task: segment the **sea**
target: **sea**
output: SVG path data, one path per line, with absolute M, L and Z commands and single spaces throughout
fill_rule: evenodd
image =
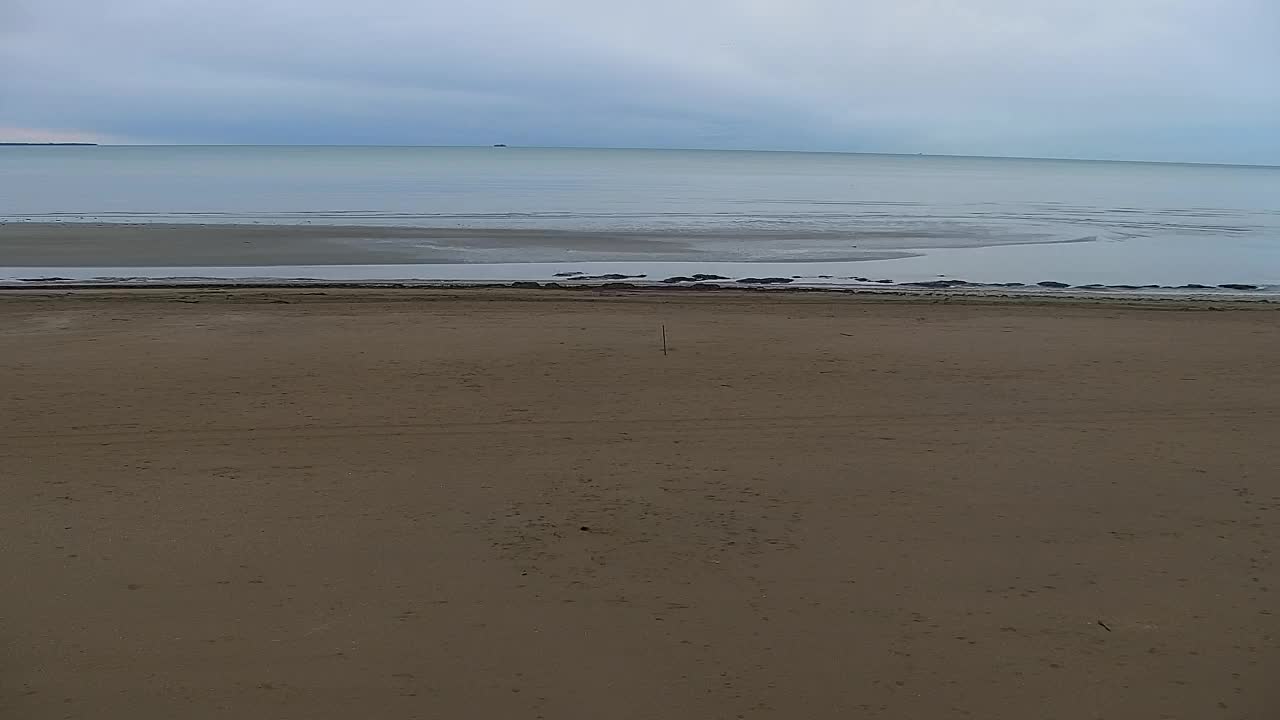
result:
M 623 279 L 639 284 L 704 274 L 725 282 L 768 278 L 772 286 L 1019 288 L 1035 292 L 1276 293 L 1280 291 L 1280 167 L 941 156 L 735 151 L 491 147 L 97 146 L 93 147 L 0 147 L 0 283 L 229 281 L 592 282 Z M 112 247 L 98 247 L 89 266 L 64 249 L 37 263 L 13 261 L 23 228 L 54 224 L 94 245 L 94 230 L 104 225 L 293 226 L 303 245 L 284 263 L 232 256 L 212 265 L 169 253 L 153 264 L 120 246 L 120 262 L 111 261 Z M 345 246 L 369 249 L 368 259 L 332 261 L 334 227 L 350 228 Z M 314 258 L 307 253 L 308 232 L 316 234 Z

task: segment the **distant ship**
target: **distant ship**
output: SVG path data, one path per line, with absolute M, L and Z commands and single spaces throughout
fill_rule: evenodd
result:
M 500 144 L 495 144 L 491 147 L 498 148 L 504 148 L 509 147 L 505 144 Z

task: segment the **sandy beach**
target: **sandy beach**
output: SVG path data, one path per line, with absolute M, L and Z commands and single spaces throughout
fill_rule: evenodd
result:
M 22 267 L 167 266 L 267 266 L 501 262 L 519 258 L 529 261 L 560 261 L 570 258 L 583 261 L 686 260 L 716 259 L 706 248 L 749 241 L 761 247 L 777 246 L 780 239 L 775 233 L 744 230 L 677 233 L 594 229 L 590 231 L 530 228 L 430 227 L 325 224 L 30 222 L 0 222 L 0 266 Z M 858 261 L 912 256 L 901 248 L 908 239 L 894 232 L 860 233 L 855 246 L 843 232 L 809 232 L 791 232 L 787 239 L 834 243 L 825 259 Z M 974 247 L 984 245 L 983 240 L 930 237 L 925 233 L 915 241 L 938 247 Z
M 858 297 L 834 294 L 293 289 L 4 292 L 0 298 L 0 544 L 10 584 L 0 598 L 0 717 L 25 718 L 811 718 L 1274 718 L 1280 711 L 1280 569 L 1280 369 L 1280 311 L 1275 304 Z
M 516 247 L 549 248 L 597 253 L 624 244 L 635 252 L 659 252 L 667 249 L 682 250 L 683 244 L 637 235 L 556 231 L 299 224 L 236 224 L 20 222 L 0 224 L 0 247 L 6 266 L 218 265 L 375 264 L 458 262 L 467 257 L 451 250 L 455 245 L 479 251 Z

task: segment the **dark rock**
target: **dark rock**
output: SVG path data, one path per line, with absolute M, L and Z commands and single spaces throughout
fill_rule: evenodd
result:
M 566 272 L 556 273 L 553 277 L 572 277 L 584 275 L 585 273 L 578 271 L 571 272 Z
M 613 280 L 636 279 L 641 279 L 647 277 L 645 274 L 633 275 L 628 275 L 612 273 L 595 276 L 583 276 L 576 279 L 585 280 Z
M 528 281 L 519 281 L 511 283 L 510 287 L 515 288 L 529 289 L 542 287 L 541 283 Z
M 1098 284 L 1094 284 L 1082 285 L 1076 286 L 1077 289 L 1100 289 L 1104 287 L 1102 284 Z
M 947 288 L 971 285 L 971 283 L 961 280 L 938 280 L 932 281 L 906 283 L 902 284 L 906 286 L 929 288 Z
M 722 289 L 721 285 L 713 283 L 697 283 L 685 287 L 686 289 L 695 290 L 717 290 Z
M 590 532 L 591 530 L 592 529 L 588 526 L 583 525 L 578 529 L 583 532 Z
M 1257 285 L 1242 284 L 1230 283 L 1228 284 L 1222 284 L 1217 286 L 1224 289 L 1239 290 L 1255 290 L 1259 289 Z
M 564 286 L 559 283 L 555 282 L 547 282 L 542 284 L 542 288 L 547 289 L 562 289 Z
M 871 281 L 867 278 L 863 277 L 852 277 L 854 278 L 849 278 L 857 282 L 869 282 Z
M 872 281 L 879 284 L 893 284 L 893 281 L 888 279 L 882 279 L 878 280 Z
M 730 278 L 712 274 L 703 274 L 699 273 L 691 276 L 676 276 L 664 279 L 662 282 L 667 283 L 695 282 L 710 280 L 726 280 Z
M 1205 285 L 1192 283 L 1180 286 L 1176 289 L 1211 289 L 1211 287 Z
M 24 282 L 48 282 L 69 281 L 71 278 L 57 277 L 37 277 L 33 278 L 18 278 L 19 281 Z
M 1141 289 L 1137 286 L 1129 285 L 1113 285 L 1111 286 L 1105 286 L 1110 289 L 1131 290 Z
M 632 283 L 618 282 L 607 282 L 609 283 L 604 283 L 597 287 L 601 289 L 634 289 L 638 286 Z
M 1036 284 L 1039 286 L 1049 288 L 1066 288 L 1070 287 L 1069 284 L 1053 281 L 1043 281 Z
M 737 280 L 738 283 L 749 284 L 784 284 L 793 282 L 793 279 L 789 278 L 771 277 L 761 278 L 749 277 Z

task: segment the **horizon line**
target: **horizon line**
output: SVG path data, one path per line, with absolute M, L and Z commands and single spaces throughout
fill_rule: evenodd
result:
M 1111 163 L 1280 169 L 1280 164 L 1106 158 L 1010 155 L 988 155 L 837 150 L 795 150 L 771 148 L 708 148 L 686 147 L 598 146 L 518 145 L 502 144 L 444 145 L 389 143 L 209 143 L 55 142 L 32 142 L 8 143 L 0 140 L 0 147 L 170 147 L 204 148 L 225 147 L 260 148 L 398 148 L 528 150 L 593 150 L 683 152 L 761 153 L 829 155 L 859 155 L 908 158 L 913 157 L 968 159 Z

